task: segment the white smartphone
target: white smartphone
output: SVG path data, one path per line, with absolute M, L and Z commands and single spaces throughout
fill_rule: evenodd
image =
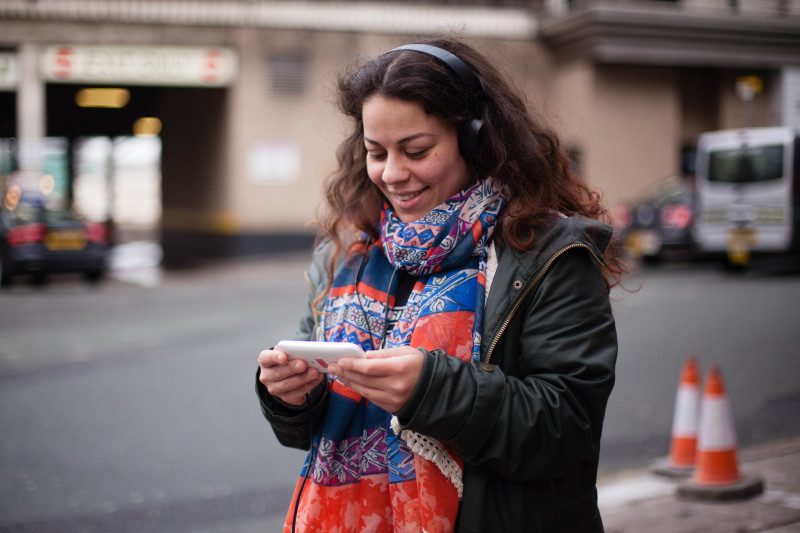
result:
M 353 343 L 333 342 L 281 340 L 274 348 L 287 353 L 289 360 L 298 359 L 302 359 L 306 361 L 309 366 L 315 368 L 321 372 L 328 373 L 328 366 L 333 363 L 344 357 L 365 357 L 365 353 L 361 347 Z

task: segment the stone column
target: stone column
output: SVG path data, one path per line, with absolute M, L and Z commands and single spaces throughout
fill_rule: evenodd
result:
M 41 171 L 42 163 L 42 143 L 46 133 L 46 109 L 45 86 L 39 66 L 40 60 L 40 47 L 35 43 L 21 43 L 18 50 L 19 64 L 19 75 L 17 93 L 17 114 L 18 164 L 23 176 L 23 187 L 35 187 Z

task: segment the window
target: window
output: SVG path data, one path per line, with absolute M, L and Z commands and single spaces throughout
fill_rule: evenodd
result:
M 269 61 L 269 69 L 270 87 L 272 92 L 277 95 L 286 96 L 299 96 L 305 93 L 307 84 L 308 60 L 306 56 L 299 53 L 282 53 L 270 56 Z
M 778 179 L 783 176 L 783 160 L 784 150 L 782 145 L 748 147 L 739 149 L 714 151 L 710 153 L 708 181 L 734 183 L 758 182 Z

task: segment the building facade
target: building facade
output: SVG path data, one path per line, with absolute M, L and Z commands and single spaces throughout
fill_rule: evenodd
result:
M 662 179 L 689 171 L 683 163 L 701 131 L 746 126 L 800 125 L 800 0 L 544 1 L 405 3 L 293 2 L 246 0 L 0 0 L 0 138 L 13 139 L 18 150 L 46 138 L 62 138 L 71 146 L 88 137 L 127 137 L 149 120 L 157 120 L 161 143 L 159 231 L 167 261 L 198 257 L 266 253 L 310 244 L 323 181 L 335 167 L 335 148 L 349 126 L 333 106 L 332 90 L 337 76 L 362 55 L 371 56 L 415 38 L 447 33 L 464 37 L 492 57 L 525 93 L 532 109 L 558 130 L 584 181 L 603 190 L 608 206 L 633 200 Z M 125 90 L 128 98 L 122 107 L 80 107 L 78 92 L 92 88 Z M 23 175 L 41 173 L 40 158 L 20 152 L 15 161 Z

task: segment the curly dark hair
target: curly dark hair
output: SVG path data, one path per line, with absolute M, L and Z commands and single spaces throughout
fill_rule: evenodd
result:
M 501 186 L 508 200 L 507 206 L 498 221 L 495 235 L 506 245 L 521 250 L 529 248 L 535 237 L 533 228 L 544 223 L 556 212 L 608 221 L 610 217 L 601 202 L 600 192 L 591 189 L 577 177 L 557 135 L 530 113 L 524 100 L 506 81 L 490 60 L 462 41 L 444 38 L 414 42 L 434 46 L 452 53 L 466 63 L 479 80 L 483 90 L 476 105 L 475 96 L 449 67 L 438 59 L 416 51 L 401 50 L 366 60 L 339 78 L 337 88 L 338 105 L 344 114 L 352 119 L 350 134 L 337 148 L 338 167 L 325 184 L 325 211 L 319 222 L 325 237 L 335 242 L 337 253 L 347 249 L 345 235 L 366 235 L 373 240 L 378 238 L 377 222 L 383 200 L 382 191 L 368 178 L 363 133 L 362 106 L 367 99 L 376 95 L 386 98 L 419 103 L 426 112 L 434 115 L 460 132 L 476 117 L 484 122 L 476 151 L 463 155 L 472 180 L 489 175 Z M 625 270 L 619 258 L 619 246 L 613 242 L 606 253 L 604 273 L 609 288 L 617 283 Z

